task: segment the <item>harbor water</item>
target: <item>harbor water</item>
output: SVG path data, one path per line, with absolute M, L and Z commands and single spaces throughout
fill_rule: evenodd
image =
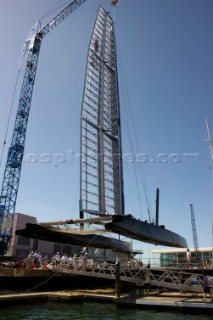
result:
M 45 303 L 40 303 L 17 305 L 1 307 L 0 320 L 10 319 L 11 320 L 45 320 L 49 319 L 54 320 L 93 320 L 155 320 L 208 320 L 212 319 L 212 315 L 204 314 L 181 312 L 177 312 L 158 310 L 127 308 L 107 303 L 83 302 L 74 303 L 54 302 L 47 302 Z

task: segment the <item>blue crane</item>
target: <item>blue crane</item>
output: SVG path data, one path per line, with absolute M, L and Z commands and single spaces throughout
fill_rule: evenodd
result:
M 26 41 L 27 47 L 26 46 L 27 57 L 23 80 L 19 99 L 17 112 L 13 131 L 11 144 L 8 150 L 6 165 L 4 173 L 0 198 L 0 255 L 4 254 L 7 250 L 12 236 L 13 221 L 19 184 L 25 144 L 27 126 L 31 103 L 38 62 L 42 39 L 82 4 L 87 0 L 74 0 L 62 10 L 43 27 L 41 27 L 39 22 L 33 35 Z
M 195 216 L 193 206 L 194 205 L 190 204 L 191 217 L 191 221 L 192 229 L 193 239 L 195 252 L 197 255 L 199 248 L 198 242 L 197 231 L 196 227 Z
M 201 267 L 203 264 L 201 252 L 199 252 L 199 248 L 197 232 L 195 217 L 193 205 L 191 204 L 190 203 L 191 219 L 192 230 L 194 246 L 196 260 L 195 262 L 199 264 L 200 264 Z

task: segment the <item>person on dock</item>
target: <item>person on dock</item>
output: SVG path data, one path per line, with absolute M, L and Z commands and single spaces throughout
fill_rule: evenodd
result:
M 42 265 L 42 255 L 40 251 L 38 254 L 39 258 L 38 259 L 39 263 L 38 261 L 39 267 L 40 269 Z
M 130 258 L 127 263 L 128 267 L 128 269 L 131 269 L 132 267 L 132 262 Z
M 116 257 L 115 266 L 121 267 L 120 266 L 120 261 L 119 257 Z
M 29 252 L 29 253 L 27 258 L 31 260 L 34 260 L 34 252 L 33 251 Z
M 204 273 L 203 279 L 204 297 L 204 301 L 206 301 L 206 295 L 209 294 L 211 298 L 211 301 L 213 301 L 212 292 L 212 285 L 209 281 L 209 279 L 205 272 Z
M 61 258 L 61 261 L 63 261 L 67 262 L 69 258 L 67 253 L 64 253 Z
M 186 261 L 188 266 L 190 267 L 191 265 L 191 253 L 188 247 L 186 254 Z
M 34 261 L 34 268 L 37 268 L 35 269 L 39 268 L 39 255 L 36 250 L 33 255 Z
M 145 295 L 149 296 L 150 290 L 150 272 L 147 268 L 147 270 L 144 270 L 143 275 L 144 273 L 144 291 Z
M 53 266 L 57 268 L 58 270 L 59 266 L 61 257 L 59 252 L 57 252 L 52 258 L 52 262 Z
M 182 270 L 181 270 L 178 275 L 179 282 L 180 286 L 180 293 L 185 293 L 183 290 L 184 279 L 184 275 Z
M 85 252 L 82 258 L 83 264 L 83 270 L 86 270 L 87 266 L 88 254 L 89 253 Z
M 60 262 L 61 257 L 59 252 L 57 252 L 56 256 L 55 254 L 56 263 L 59 264 Z

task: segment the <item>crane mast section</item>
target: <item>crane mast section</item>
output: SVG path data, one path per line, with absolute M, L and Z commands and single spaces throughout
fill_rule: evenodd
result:
M 23 157 L 24 153 L 24 149 L 27 126 L 31 103 L 33 90 L 37 67 L 41 43 L 42 38 L 40 34 L 36 34 L 30 42 L 22 86 L 21 89 L 13 133 L 11 145 L 8 152 L 2 187 L 0 202 L 1 213 L 0 216 L 0 226 L 1 234 L 10 235 L 12 231 L 12 224 L 13 220 L 12 217 L 14 213 L 20 177 Z M 9 215 L 11 218 L 7 219 Z

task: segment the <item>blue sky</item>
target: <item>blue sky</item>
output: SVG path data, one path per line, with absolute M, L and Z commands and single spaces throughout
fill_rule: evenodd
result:
M 56 28 L 44 38 L 41 49 L 30 115 L 28 124 L 25 154 L 17 200 L 16 211 L 36 216 L 38 221 L 61 220 L 78 217 L 79 183 L 79 163 L 77 155 L 79 153 L 80 113 L 86 63 L 87 50 L 97 11 L 100 4 L 115 17 L 115 22 L 118 56 L 124 162 L 124 174 L 126 213 L 130 213 L 139 218 L 147 219 L 147 207 L 142 184 L 146 182 L 150 208 L 154 217 L 156 188 L 160 188 L 160 223 L 185 237 L 190 248 L 193 244 L 190 214 L 190 203 L 194 205 L 199 246 L 212 246 L 213 195 L 213 177 L 211 160 L 204 117 L 206 112 L 212 135 L 213 125 L 213 37 L 213 1 L 206 0 L 120 0 L 114 11 L 110 0 L 88 0 Z M 59 2 L 52 0 L 0 0 L 0 37 L 1 41 L 0 62 L 1 83 L 0 88 L 0 145 L 2 149 L 22 47 L 27 36 L 38 19 L 45 15 L 52 6 Z M 7 149 L 10 143 L 24 67 L 23 63 L 10 123 L 5 151 L 0 171 L 1 182 L 5 164 Z M 137 170 L 142 161 L 145 180 L 137 186 L 134 171 L 134 162 Z M 52 161 L 47 164 L 38 161 L 44 153 L 50 154 Z M 135 243 L 136 248 L 148 250 L 154 246 L 147 244 Z M 132 152 L 129 136 L 133 139 L 135 161 L 132 161 Z M 59 163 L 57 154 L 63 154 L 64 163 Z M 42 24 L 48 21 L 52 16 L 42 19 Z M 137 149 L 134 140 L 133 131 L 137 138 Z M 196 155 L 189 161 L 188 154 Z M 128 126 L 132 129 L 129 135 Z M 32 155 L 36 160 L 32 162 Z

